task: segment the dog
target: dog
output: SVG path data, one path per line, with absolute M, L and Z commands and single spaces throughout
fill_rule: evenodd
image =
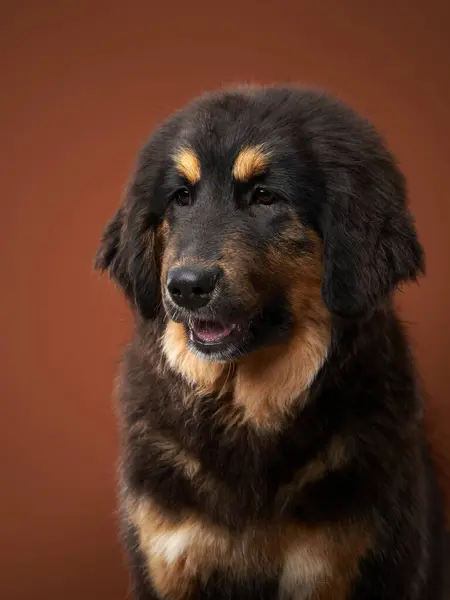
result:
M 339 100 L 323 92 L 294 86 L 244 86 L 205 93 L 159 125 L 140 152 L 123 202 L 104 230 L 94 266 L 108 273 L 128 299 L 136 325 L 120 369 L 118 397 L 122 445 L 119 488 L 121 529 L 129 561 L 134 597 L 138 600 L 438 600 L 443 593 L 443 505 L 423 424 L 423 403 L 408 339 L 394 309 L 393 294 L 399 286 L 424 274 L 424 255 L 407 202 L 405 180 L 395 160 L 373 125 Z

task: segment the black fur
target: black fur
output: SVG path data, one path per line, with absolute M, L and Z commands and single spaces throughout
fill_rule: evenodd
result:
M 413 361 L 403 329 L 392 307 L 391 296 L 400 283 L 416 278 L 424 269 L 423 254 L 407 204 L 404 179 L 373 127 L 337 101 L 323 94 L 294 88 L 242 88 L 206 95 L 178 113 L 157 131 L 141 153 L 124 203 L 106 229 L 95 265 L 109 271 L 136 309 L 136 332 L 124 358 L 120 405 L 122 419 L 124 488 L 136 495 L 151 497 L 170 516 L 188 510 L 235 533 L 252 523 L 271 523 L 288 519 L 307 524 L 346 524 L 360 518 L 372 524 L 377 534 L 369 553 L 361 560 L 359 572 L 348 591 L 348 600 L 440 600 L 442 592 L 443 526 L 442 505 L 422 424 L 422 404 Z M 323 241 L 322 297 L 332 316 L 331 341 L 327 359 L 311 386 L 306 406 L 299 404 L 280 431 L 267 435 L 249 425 L 227 428 L 211 396 L 197 398 L 194 411 L 182 401 L 191 388 L 178 373 L 160 367 L 166 363 L 158 343 L 168 319 L 161 284 L 161 251 L 156 242 L 158 228 L 164 219 L 178 232 L 178 256 L 185 256 L 194 241 L 196 257 L 215 260 L 228 233 L 238 231 L 255 250 L 255 261 L 282 231 L 292 207 L 302 223 L 316 232 Z M 285 202 L 264 213 L 240 208 L 246 191 L 237 193 L 230 188 L 231 164 L 243 146 L 267 143 L 271 150 L 271 169 L 262 182 L 282 195 Z M 180 183 L 169 158 L 180 144 L 194 148 L 209 186 L 197 190 L 196 205 L 182 213 L 169 200 Z M 279 491 L 337 435 L 353 446 L 353 458 L 341 468 L 327 472 L 323 478 L 285 496 Z M 271 600 L 277 598 L 277 583 L 261 573 L 259 580 L 236 581 L 220 572 L 199 589 L 199 599 Z M 189 478 L 152 444 L 152 433 L 172 439 L 201 463 L 203 472 L 214 477 L 215 489 L 201 487 L 197 478 Z M 147 578 L 134 532 L 128 524 L 125 535 L 134 573 L 136 599 L 147 600 L 157 597 Z M 262 305 L 261 317 L 267 329 L 285 326 L 289 334 L 289 318 L 282 300 L 278 324 Z M 216 308 L 226 314 L 232 309 L 245 314 L 234 289 Z M 270 273 L 264 273 L 264 283 L 255 278 L 265 299 L 274 297 Z M 294 252 L 309 252 L 307 241 L 298 238 Z M 134 426 L 139 422 L 147 425 L 146 434 Z M 220 402 L 233 404 L 232 394 Z

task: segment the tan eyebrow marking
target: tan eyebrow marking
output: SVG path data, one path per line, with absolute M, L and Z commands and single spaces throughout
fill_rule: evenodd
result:
M 177 169 L 188 181 L 192 185 L 196 184 L 200 180 L 201 174 L 200 162 L 197 156 L 193 150 L 189 148 L 181 148 L 174 156 L 175 164 Z
M 270 153 L 264 149 L 262 145 L 250 147 L 244 148 L 236 158 L 233 168 L 233 175 L 235 179 L 243 182 L 247 181 L 253 177 L 262 174 L 268 167 Z

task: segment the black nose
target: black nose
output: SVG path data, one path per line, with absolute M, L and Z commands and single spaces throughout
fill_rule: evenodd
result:
M 167 278 L 167 287 L 171 297 L 177 305 L 190 309 L 197 309 L 206 306 L 209 302 L 220 276 L 222 272 L 220 268 L 216 267 L 207 267 L 195 265 L 193 266 L 186 266 L 176 267 L 169 270 Z

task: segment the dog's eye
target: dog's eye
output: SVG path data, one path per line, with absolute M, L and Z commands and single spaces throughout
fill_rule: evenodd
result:
M 183 187 L 179 189 L 172 195 L 172 200 L 174 200 L 178 205 L 183 207 L 188 206 L 191 204 L 192 200 L 192 196 L 190 191 L 187 187 Z
M 255 204 L 268 205 L 275 203 L 278 199 L 277 195 L 273 192 L 262 187 L 257 186 L 253 191 L 251 198 L 251 202 Z

